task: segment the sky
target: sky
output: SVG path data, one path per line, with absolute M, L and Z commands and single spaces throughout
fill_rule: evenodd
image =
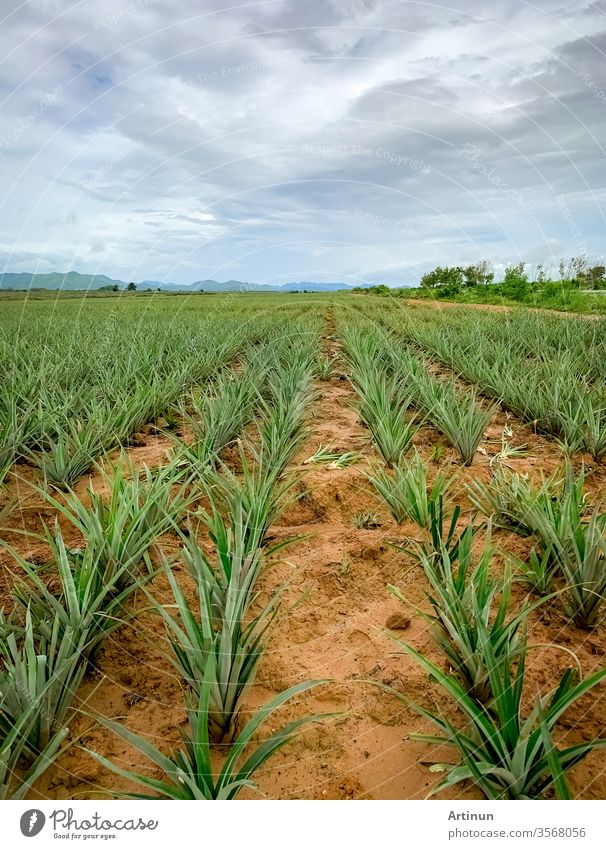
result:
M 120 279 L 190 282 L 207 278 L 277 284 L 296 280 L 414 285 L 423 272 L 436 266 L 490 260 L 497 271 L 520 261 L 556 268 L 560 257 L 584 254 L 598 262 L 606 251 L 606 2 L 524 0 L 413 2 L 409 0 L 264 0 L 236 3 L 211 0 L 28 0 L 2 0 L 0 15 L 0 271 L 103 273 Z

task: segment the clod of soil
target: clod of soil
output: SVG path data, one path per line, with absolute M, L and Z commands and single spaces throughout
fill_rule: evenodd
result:
M 411 622 L 410 618 L 400 613 L 394 613 L 388 617 L 385 623 L 386 627 L 391 630 L 405 630 L 410 627 Z

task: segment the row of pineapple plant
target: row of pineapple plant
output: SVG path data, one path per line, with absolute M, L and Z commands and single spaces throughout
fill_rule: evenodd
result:
M 105 496 L 90 490 L 83 500 L 70 488 L 62 498 L 40 486 L 39 492 L 85 540 L 81 549 L 69 549 L 58 527 L 44 534 L 51 553 L 50 564 L 61 587 L 58 594 L 49 588 L 49 582 L 39 568 L 27 562 L 18 551 L 5 545 L 24 575 L 14 586 L 12 612 L 2 615 L 0 631 L 0 724 L 2 761 L 1 790 L 3 798 L 21 798 L 57 756 L 68 733 L 66 721 L 78 687 L 106 637 L 133 614 L 127 612 L 132 595 L 138 590 L 146 591 L 146 584 L 160 571 L 170 568 L 164 557 L 160 568 L 154 567 L 150 553 L 155 541 L 168 530 L 180 534 L 180 525 L 201 487 L 216 499 L 217 487 L 211 484 L 221 445 L 217 439 L 208 444 L 208 460 L 199 467 L 184 465 L 181 451 L 177 451 L 169 465 L 157 470 L 116 467 L 112 474 L 102 473 Z M 248 536 L 253 527 L 238 521 L 226 537 L 238 532 Z M 293 442 L 292 417 L 284 427 L 284 442 Z M 256 547 L 244 556 L 259 561 L 261 545 L 259 539 Z M 249 479 L 247 496 L 254 505 L 258 493 Z M 230 541 L 223 553 L 238 560 Z M 227 411 L 220 395 L 214 394 L 214 404 Z M 265 404 L 259 385 L 255 389 L 261 408 Z M 218 417 L 208 413 L 208 424 L 211 428 Z M 232 588 L 230 604 L 241 595 Z M 234 434 L 224 433 L 225 445 Z M 310 390 L 307 385 L 300 389 L 303 395 Z M 196 554 L 191 552 L 191 563 L 196 562 Z
M 428 421 L 442 432 L 455 450 L 461 463 L 468 466 L 472 463 L 495 408 L 491 406 L 483 408 L 479 405 L 474 392 L 462 393 L 452 381 L 439 379 L 429 370 L 421 359 L 413 355 L 398 341 L 397 337 L 370 323 L 358 321 L 344 324 L 340 330 L 351 380 L 360 398 L 360 415 L 370 431 L 383 459 L 392 468 L 412 449 L 414 435 L 424 421 Z M 413 407 L 417 415 L 412 414 Z
M 606 392 L 603 381 L 604 341 L 604 321 L 565 317 L 558 318 L 525 312 L 498 316 L 479 310 L 448 310 L 448 316 L 442 316 L 436 311 L 417 308 L 413 312 L 402 310 L 386 315 L 384 311 L 373 313 L 378 322 L 404 340 L 443 363 L 477 386 L 482 393 L 495 399 L 537 429 L 556 438 L 567 453 L 586 452 L 597 462 L 602 462 L 606 455 Z
M 512 558 L 523 579 L 537 595 L 557 592 L 561 599 L 564 613 L 571 622 L 581 629 L 590 630 L 598 626 L 604 618 L 606 595 L 606 514 L 597 507 L 590 505 L 584 491 L 585 473 L 582 468 L 576 475 L 571 464 L 566 462 L 563 468 L 542 479 L 538 486 L 526 477 L 504 467 L 496 469 L 488 485 L 477 481 L 468 487 L 472 503 L 496 524 L 533 540 L 527 560 Z
M 477 481 L 467 487 L 473 506 L 488 518 L 486 541 L 474 557 L 482 526 L 476 518 L 461 531 L 461 509 L 446 500 L 456 476 L 446 468 L 431 476 L 421 455 L 414 449 L 366 476 L 397 522 L 417 523 L 423 543 L 412 545 L 413 554 L 422 567 L 431 588 L 426 596 L 432 611 L 416 610 L 426 621 L 448 671 L 409 645 L 400 644 L 403 651 L 416 661 L 450 698 L 459 718 L 413 703 L 405 693 L 391 690 L 438 731 L 412 735 L 412 739 L 438 746 L 449 743 L 459 755 L 457 762 L 433 764 L 432 771 L 446 774 L 432 792 L 446 791 L 464 781 L 473 782 L 488 799 L 519 799 L 572 796 L 566 773 L 595 749 L 606 747 L 604 738 L 576 745 L 558 746 L 554 740 L 561 715 L 606 678 L 606 668 L 581 679 L 576 668 L 566 670 L 555 688 L 536 697 L 529 707 L 528 698 L 535 685 L 527 672 L 529 614 L 544 604 L 561 602 L 563 616 L 580 628 L 595 628 L 603 621 L 606 596 L 606 517 L 596 509 L 589 509 L 583 489 L 584 473 L 575 475 L 570 464 L 535 487 L 527 478 L 497 464 L 489 485 Z M 498 577 L 492 567 L 495 553 L 489 529 L 494 525 L 534 538 L 527 563 L 505 553 L 505 573 Z M 388 361 L 382 349 L 369 340 L 353 345 L 352 368 Z M 514 580 L 525 582 L 536 596 L 516 606 L 512 594 Z M 405 605 L 411 605 L 399 589 L 390 589 Z
M 199 543 L 193 524 L 183 538 L 182 557 L 194 587 L 194 604 L 190 604 L 167 559 L 162 563 L 175 603 L 163 606 L 149 593 L 150 601 L 165 625 L 168 645 L 167 657 L 184 682 L 188 728 L 183 734 L 183 746 L 168 757 L 143 738 L 118 723 L 105 720 L 104 724 L 127 742 L 139 749 L 164 776 L 160 780 L 124 769 L 97 753 L 93 755 L 106 767 L 139 784 L 145 790 L 137 798 L 208 799 L 234 799 L 244 787 L 254 787 L 253 774 L 304 725 L 317 717 L 304 717 L 287 724 L 255 746 L 253 739 L 272 714 L 288 701 L 322 682 L 308 681 L 290 687 L 259 709 L 247 723 L 240 718 L 243 700 L 254 680 L 269 630 L 278 612 L 279 593 L 260 606 L 255 585 L 268 556 L 281 546 L 267 546 L 267 532 L 289 499 L 295 479 L 285 471 L 307 434 L 306 417 L 313 394 L 314 346 L 299 336 L 286 345 L 287 362 L 278 355 L 268 366 L 265 376 L 268 390 L 255 419 L 255 436 L 240 443 L 240 474 L 236 474 L 219 461 L 205 463 L 200 479 L 208 507 L 197 512 L 212 541 L 213 553 L 209 556 Z M 220 770 L 213 771 L 213 749 L 219 745 L 222 754 Z M 209 461 L 214 449 L 209 445 Z
M 445 669 L 409 645 L 399 643 L 401 650 L 417 662 L 450 698 L 458 711 L 457 718 L 412 702 L 405 693 L 389 689 L 438 731 L 411 735 L 411 739 L 435 745 L 450 744 L 460 757 L 455 763 L 435 763 L 431 770 L 446 775 L 431 792 L 444 791 L 465 781 L 473 782 L 488 799 L 529 799 L 555 794 L 558 798 L 571 798 L 566 773 L 595 749 L 606 747 L 603 738 L 561 748 L 554 740 L 558 721 L 569 708 L 606 678 L 606 668 L 580 679 L 577 668 L 566 669 L 555 688 L 536 697 L 529 707 L 529 692 L 535 687 L 527 673 L 527 657 L 532 648 L 527 636 L 529 615 L 544 604 L 562 603 L 562 615 L 580 628 L 596 628 L 604 621 L 606 594 L 606 516 L 589 507 L 583 489 L 584 473 L 575 474 L 569 464 L 536 487 L 526 478 L 502 466 L 496 468 L 489 484 L 468 484 L 468 494 L 475 508 L 486 517 L 483 524 L 477 516 L 462 528 L 461 509 L 447 500 L 454 476 L 444 469 L 430 479 L 426 464 L 416 451 L 411 459 L 403 458 L 394 470 L 374 472 L 367 476 L 397 522 L 415 521 L 422 540 L 402 549 L 422 566 L 430 588 L 426 595 L 432 612 L 413 606 L 398 587 L 389 588 L 399 599 L 425 619 L 437 650 L 443 654 Z M 498 576 L 490 528 L 497 526 L 531 538 L 533 543 L 527 563 L 504 553 L 505 572 Z M 533 594 L 517 606 L 513 601 L 513 581 L 525 582 Z
M 20 571 L 12 591 L 13 604 L 9 613 L 0 613 L 0 749 L 2 753 L 1 798 L 21 798 L 57 756 L 68 734 L 67 719 L 81 681 L 101 648 L 105 639 L 132 614 L 127 613 L 131 597 L 153 577 L 155 571 L 148 553 L 159 535 L 176 528 L 191 499 L 177 469 L 173 465 L 156 473 L 131 469 L 128 479 L 119 469 L 104 479 L 110 494 L 108 498 L 96 496 L 86 503 L 72 491 L 64 504 L 47 492 L 46 497 L 85 539 L 82 548 L 70 549 L 57 524 L 44 535 L 51 555 L 48 567 L 53 580 L 40 567 L 25 560 L 16 549 L 4 544 Z
M 251 322 L 240 305 L 222 308 L 220 318 L 211 310 L 202 317 L 196 312 L 165 313 L 150 305 L 142 315 L 135 315 L 129 305 L 107 311 L 105 304 L 92 300 L 84 314 L 73 314 L 76 304 L 64 304 L 61 311 L 40 312 L 31 305 L 28 323 L 11 310 L 0 331 L 0 485 L 16 462 L 26 462 L 39 468 L 43 477 L 51 484 L 68 487 L 108 450 L 127 444 L 134 431 L 170 412 L 188 387 L 203 384 L 219 369 L 240 356 L 248 357 L 250 347 L 265 341 L 275 327 L 275 315 L 257 315 Z

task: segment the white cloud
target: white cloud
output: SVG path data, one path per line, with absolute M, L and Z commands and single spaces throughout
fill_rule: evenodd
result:
M 294 0 L 229 8 L 211 1 L 106 0 L 98 7 L 32 0 L 9 17 L 0 67 L 2 270 L 81 270 L 132 279 L 164 276 L 182 282 L 208 277 L 262 280 L 353 276 L 411 282 L 419 271 L 436 263 L 470 261 L 485 256 L 501 264 L 521 258 L 545 261 L 557 252 L 577 254 L 580 233 L 590 252 L 602 253 L 603 213 L 603 126 L 606 107 L 605 37 L 602 11 L 597 4 L 556 2 L 487 4 L 444 0 L 441 7 L 403 4 L 398 0 Z M 474 162 L 463 154 L 467 144 L 479 151 Z

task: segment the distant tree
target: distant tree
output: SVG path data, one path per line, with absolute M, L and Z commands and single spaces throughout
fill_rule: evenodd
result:
M 131 281 L 127 286 L 126 289 L 126 291 L 136 291 L 136 287 L 137 288 L 135 283 Z
M 354 287 L 349 291 L 355 294 L 367 294 L 386 295 L 393 294 L 393 289 L 385 284 L 376 284 L 378 285 Z
M 473 287 L 479 285 L 486 285 L 491 284 L 494 278 L 494 273 L 488 261 L 482 260 L 463 269 L 464 283 L 465 287 Z
M 510 266 L 505 269 L 504 279 L 501 285 L 501 290 L 503 295 L 514 300 L 523 300 L 529 294 L 529 284 L 524 261 L 514 265 Z
M 420 284 L 423 288 L 440 290 L 438 294 L 442 297 L 448 297 L 459 292 L 463 284 L 464 270 L 460 267 L 437 267 L 432 271 L 427 273 L 421 277 Z
M 119 287 L 118 284 L 114 284 L 111 288 L 111 289 L 113 292 L 117 292 L 119 291 Z
M 463 284 L 463 269 L 457 265 L 443 267 L 439 266 L 432 271 L 429 271 L 421 277 L 421 286 L 425 289 L 447 289 L 450 291 L 456 289 L 460 289 Z
M 576 283 L 580 286 L 587 270 L 588 262 L 586 255 L 582 255 L 577 257 L 573 257 L 568 261 L 563 258 L 560 261 L 559 266 L 560 280 L 571 283 Z
M 588 289 L 602 289 L 606 288 L 606 268 L 602 265 L 596 265 L 589 267 L 578 276 L 577 281 L 581 287 Z
M 423 275 L 420 280 L 420 287 L 428 289 L 433 289 L 439 287 L 443 282 L 443 270 L 440 266 L 435 269 Z

